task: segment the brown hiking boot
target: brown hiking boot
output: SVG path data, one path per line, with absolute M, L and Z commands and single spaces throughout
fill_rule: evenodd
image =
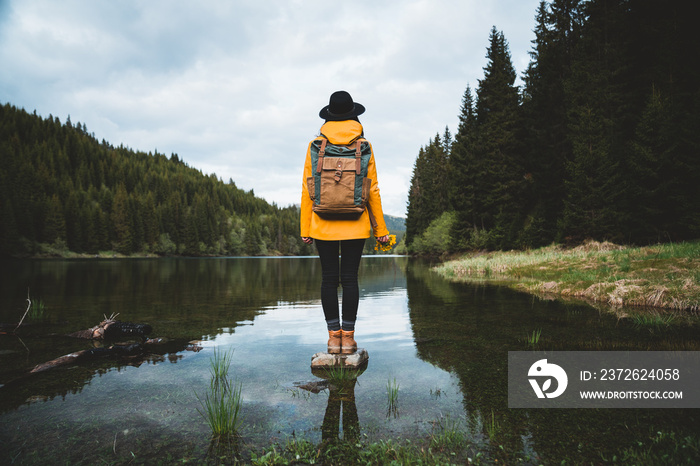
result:
M 347 331 L 341 330 L 342 334 L 341 351 L 344 354 L 351 354 L 356 352 L 357 348 L 357 344 L 354 338 L 354 331 Z
M 328 353 L 337 354 L 341 353 L 341 346 L 342 330 L 332 331 L 329 330 Z

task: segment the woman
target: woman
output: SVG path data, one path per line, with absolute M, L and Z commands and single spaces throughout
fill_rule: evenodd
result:
M 312 176 L 312 166 L 311 153 L 312 141 L 307 150 L 302 187 L 301 212 L 301 237 L 305 244 L 312 244 L 315 240 L 322 268 L 321 300 L 329 334 L 328 353 L 354 353 L 357 348 L 354 333 L 359 300 L 358 271 L 365 240 L 370 237 L 371 229 L 370 214 L 367 209 L 356 219 L 332 219 L 322 218 L 313 211 L 313 202 L 310 196 L 306 180 Z M 326 138 L 331 145 L 349 145 L 363 137 L 363 128 L 357 117 L 365 111 L 364 106 L 353 101 L 349 93 L 342 91 L 336 91 L 330 97 L 329 104 L 320 111 L 319 116 L 326 121 L 321 127 L 319 139 Z M 389 241 L 388 231 L 384 220 L 373 152 L 372 151 L 367 168 L 367 177 L 371 182 L 368 205 L 375 222 L 374 235 L 378 241 L 385 243 Z M 341 322 L 337 291 L 339 283 L 343 289 Z

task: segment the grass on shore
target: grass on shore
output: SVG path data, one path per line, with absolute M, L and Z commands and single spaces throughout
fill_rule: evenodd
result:
M 302 438 L 287 439 L 286 443 L 273 445 L 258 452 L 252 452 L 250 463 L 257 466 L 313 464 L 338 465 L 354 464 L 409 465 L 488 464 L 544 464 L 543 459 L 534 454 L 509 451 L 508 447 L 495 440 L 499 427 L 492 413 L 493 437 L 490 437 L 489 444 L 479 445 L 470 442 L 466 433 L 455 423 L 441 424 L 436 431 L 429 435 L 428 442 L 403 440 L 382 440 L 374 442 L 348 442 L 340 440 L 322 442 L 317 445 Z M 567 464 L 594 464 L 610 462 L 624 464 L 695 464 L 700 454 L 700 442 L 696 436 L 664 431 L 651 431 L 647 437 L 643 435 L 630 446 L 622 445 L 614 453 L 589 451 L 582 457 L 580 452 L 573 451 L 564 457 L 555 459 L 556 463 Z
M 601 243 L 592 241 L 571 249 L 555 245 L 527 251 L 512 251 L 473 255 L 447 262 L 434 269 L 444 276 L 456 280 L 502 280 L 512 287 L 536 294 L 551 294 L 588 300 L 615 306 L 638 306 L 671 309 L 681 311 L 700 311 L 700 241 L 662 244 L 644 247 L 625 247 L 606 242 Z

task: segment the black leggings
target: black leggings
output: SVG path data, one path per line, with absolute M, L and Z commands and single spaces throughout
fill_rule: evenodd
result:
M 358 271 L 364 245 L 366 239 L 354 239 L 352 240 L 331 241 L 315 240 L 322 268 L 321 299 L 325 318 L 329 330 L 337 330 L 341 328 L 339 307 L 337 291 L 338 285 L 342 284 L 343 291 L 342 300 L 342 330 L 350 331 L 354 330 L 359 300 Z

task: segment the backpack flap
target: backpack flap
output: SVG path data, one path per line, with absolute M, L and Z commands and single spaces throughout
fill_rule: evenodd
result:
M 354 200 L 356 179 L 355 170 L 355 158 L 333 157 L 326 156 L 323 161 L 320 191 L 321 193 L 320 204 L 330 209 L 339 209 L 341 212 L 347 209 L 354 210 L 355 205 Z
M 356 166 L 355 159 L 351 159 L 342 157 L 330 157 L 326 156 L 323 160 L 322 171 L 345 172 L 356 172 Z M 338 175 L 334 173 L 334 176 L 342 177 L 342 173 Z M 340 181 L 339 179 L 335 181 Z

